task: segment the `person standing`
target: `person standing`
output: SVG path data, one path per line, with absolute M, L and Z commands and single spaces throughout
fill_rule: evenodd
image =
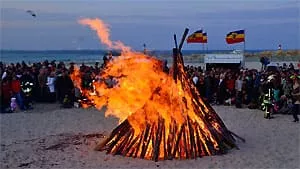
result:
M 16 98 L 17 103 L 19 107 L 21 110 L 25 110 L 25 108 L 23 102 L 23 97 L 21 93 L 21 84 L 19 79 L 14 75 L 12 80 L 11 82 L 11 86 L 13 94 L 13 97 Z
M 39 101 L 45 101 L 47 92 L 47 84 L 46 86 L 47 81 L 47 77 L 44 66 L 43 68 L 40 69 L 40 75 L 39 73 L 38 78 L 39 90 L 40 88 L 39 93 Z
M 56 97 L 55 84 L 55 78 L 56 80 L 55 76 L 55 72 L 53 72 L 55 71 L 51 72 L 49 76 L 47 78 L 47 85 L 49 89 L 49 93 L 48 100 L 50 102 L 54 102 L 56 101 Z
M 10 106 L 10 101 L 12 94 L 12 89 L 8 78 L 6 77 L 4 77 L 0 82 L 1 87 L 0 96 L 1 99 L 0 100 L 1 113 L 6 113 L 11 112 L 10 109 L 8 109 Z
M 225 78 L 225 74 L 221 74 L 220 77 L 219 82 L 218 80 L 217 95 L 217 104 L 222 105 L 224 104 L 224 102 L 226 94 L 226 85 Z
M 236 95 L 235 104 L 236 108 L 242 108 L 242 92 L 243 82 L 242 75 L 239 75 L 237 79 L 235 81 L 235 85 Z
M 299 122 L 298 114 L 300 110 L 299 108 L 300 106 L 300 78 L 296 76 L 294 76 L 293 79 L 294 80 L 293 83 L 293 92 L 292 90 L 293 104 L 292 113 L 294 120 L 293 122 Z
M 213 85 L 212 87 L 213 83 L 213 73 L 211 72 L 207 72 L 205 77 L 204 80 L 205 93 L 205 97 L 208 101 L 210 104 L 212 101 L 212 97 L 213 93 L 212 91 Z

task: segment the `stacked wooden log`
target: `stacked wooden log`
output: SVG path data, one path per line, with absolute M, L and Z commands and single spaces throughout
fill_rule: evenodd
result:
M 237 147 L 231 132 L 227 128 L 220 118 L 209 104 L 202 100 L 198 92 L 192 82 L 187 76 L 184 70 L 183 58 L 181 52 L 182 45 L 188 32 L 187 28 L 180 43 L 179 47 L 177 47 L 176 34 L 174 37 L 176 46 L 173 50 L 173 58 L 172 75 L 176 83 L 181 83 L 182 89 L 190 95 L 194 114 L 204 123 L 202 124 L 198 123 L 187 114 L 185 123 L 177 124 L 176 120 L 172 120 L 171 123 L 165 123 L 165 119 L 159 116 L 156 122 L 146 122 L 144 129 L 136 133 L 134 129 L 131 125 L 128 120 L 123 121 L 119 126 L 114 129 L 109 137 L 95 148 L 96 150 L 105 151 L 110 154 L 117 155 L 121 155 L 130 157 L 147 159 L 156 161 L 169 159 L 193 159 L 204 156 L 222 154 L 235 147 Z M 185 97 L 182 97 L 182 104 L 185 105 L 187 101 Z

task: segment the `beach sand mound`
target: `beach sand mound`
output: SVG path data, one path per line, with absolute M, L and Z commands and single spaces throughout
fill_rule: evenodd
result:
M 236 140 L 240 150 L 233 150 L 222 156 L 210 156 L 196 159 L 196 160 L 170 160 L 156 162 L 119 156 L 106 155 L 105 152 L 93 151 L 95 145 L 103 140 L 117 124 L 117 119 L 111 117 L 105 118 L 103 114 L 95 109 L 60 109 L 58 105 L 54 104 L 37 104 L 33 111 L 8 114 L 1 114 L 1 168 L 110 168 L 198 168 L 242 168 L 299 168 L 299 148 L 300 124 L 291 122 L 293 118 L 289 115 L 274 115 L 274 119 L 268 120 L 263 118 L 263 112 L 259 110 L 237 109 L 233 107 L 221 106 L 214 107 L 228 128 L 237 134 L 246 139 L 246 143 Z

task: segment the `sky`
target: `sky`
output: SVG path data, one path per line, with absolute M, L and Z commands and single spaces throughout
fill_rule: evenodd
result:
M 160 0 L 109 0 L 105 1 L 101 0 L 0 0 L 1 12 L 1 30 L 0 34 L 1 40 L 1 49 L 36 50 L 64 50 L 87 49 L 106 49 L 97 38 L 96 33 L 85 26 L 78 24 L 77 20 L 85 17 L 94 18 L 99 18 L 108 24 L 111 30 L 111 40 L 119 40 L 137 50 L 142 50 L 144 42 L 149 50 L 171 50 L 174 46 L 173 34 L 176 34 L 178 39 L 180 39 L 185 28 L 189 28 L 189 34 L 202 28 L 203 30 L 207 32 L 208 42 L 205 47 L 212 50 L 243 49 L 243 43 L 231 45 L 226 44 L 225 37 L 228 32 L 243 29 L 245 29 L 245 47 L 250 50 L 261 49 L 277 49 L 280 43 L 283 49 L 300 49 L 300 4 L 299 0 L 196 0 L 192 1 Z M 202 50 L 202 44 L 186 44 L 185 42 L 183 49 L 190 50 Z M 25 11 L 31 10 L 38 16 L 34 18 Z

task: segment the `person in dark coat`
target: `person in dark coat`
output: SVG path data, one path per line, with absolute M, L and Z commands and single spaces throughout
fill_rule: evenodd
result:
M 299 122 L 298 114 L 300 110 L 299 108 L 300 106 L 300 78 L 296 76 L 294 76 L 293 81 L 294 81 L 293 86 L 292 96 L 293 98 L 293 104 L 292 113 L 294 120 L 293 122 Z
M 63 70 L 61 76 L 58 77 L 56 83 L 57 90 L 59 91 L 59 98 L 58 98 L 61 104 L 62 103 L 64 107 L 65 101 L 69 101 L 68 102 L 66 106 L 71 106 L 74 100 L 74 85 L 67 71 L 65 70 Z
M 213 80 L 212 73 L 208 72 L 204 79 L 205 97 L 209 103 L 210 102 L 212 101 L 213 92 L 212 87 L 213 89 Z

